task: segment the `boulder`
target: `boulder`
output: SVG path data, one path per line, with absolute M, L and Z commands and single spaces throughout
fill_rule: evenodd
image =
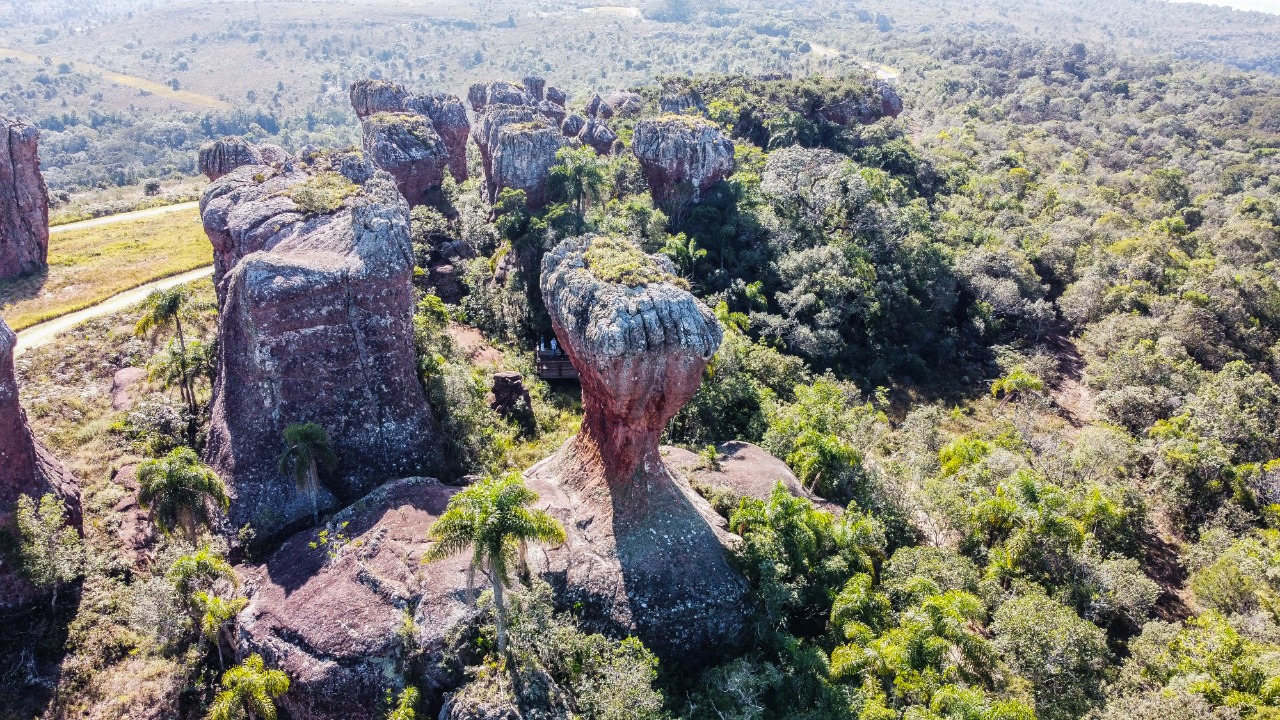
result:
M 589 118 L 594 118 L 601 117 L 605 119 L 612 117 L 613 113 L 613 108 L 606 103 L 599 94 L 593 94 L 588 100 L 585 106 L 584 111 Z
M 527 430 L 533 430 L 535 421 L 530 393 L 523 383 L 523 376 L 520 372 L 504 371 L 495 374 L 492 381 L 492 389 L 488 399 L 490 408 L 506 419 L 515 421 Z
M 643 97 L 637 93 L 626 91 L 615 91 L 603 100 L 606 105 L 613 110 L 613 114 L 623 117 L 629 117 L 638 113 L 644 108 L 645 102 Z
M 498 104 L 488 106 L 478 118 L 472 132 L 480 152 L 486 180 L 486 198 L 491 202 L 495 202 L 503 189 L 510 188 L 524 190 L 528 206 L 534 210 L 548 203 L 548 179 L 557 151 L 566 143 L 557 125 L 553 125 L 532 107 Z
M 885 116 L 896 117 L 904 110 L 902 100 L 891 85 L 882 81 L 876 81 L 871 87 L 870 91 L 860 95 L 855 95 L 829 103 L 817 109 L 816 115 L 825 121 L 838 125 L 847 125 L 857 122 L 865 125 L 873 123 Z
M 563 108 L 566 104 L 568 98 L 566 93 L 562 90 L 553 86 L 546 87 L 546 93 L 545 100 L 553 104 L 558 105 Z
M 827 501 L 806 489 L 785 463 L 758 446 L 743 441 L 732 441 L 717 445 L 718 467 L 708 467 L 701 456 L 687 450 L 673 447 L 662 447 L 661 453 L 668 466 L 681 474 L 696 488 L 704 492 L 727 494 L 731 499 L 746 497 L 766 501 L 779 482 L 792 494 L 812 501 L 815 506 L 835 514 L 844 512 L 839 505 Z
M 441 186 L 449 160 L 449 152 L 442 139 L 435 131 L 429 119 L 423 115 L 404 113 L 378 113 L 363 121 L 363 147 L 366 155 L 375 166 L 389 173 L 395 178 L 397 186 L 412 208 L 426 201 L 429 192 Z
M 16 534 L 16 507 L 20 497 L 27 494 L 38 502 L 45 494 L 54 494 L 67 508 L 68 522 L 78 530 L 81 526 L 80 491 L 73 476 L 32 433 L 19 401 L 18 388 L 14 370 L 14 351 L 17 341 L 16 334 L 0 318 L 0 534 Z M 11 558 L 0 552 L 0 610 L 6 611 L 25 606 L 40 599 L 44 594 L 23 577 Z
M 501 104 L 523 106 L 537 102 L 530 97 L 524 86 L 505 81 L 491 81 L 472 84 L 469 89 L 468 98 L 472 111 L 476 113 L 481 113 L 490 105 Z
M 124 566 L 137 570 L 142 570 L 151 566 L 155 559 L 156 542 L 158 538 L 155 526 L 148 511 L 143 509 L 138 502 L 138 494 L 139 486 L 136 479 L 137 465 L 129 464 L 120 468 L 113 480 L 118 485 L 122 486 L 126 493 L 112 508 L 116 525 L 115 535 Z
M 125 412 L 131 410 L 138 400 L 138 388 L 147 380 L 148 374 L 146 369 L 136 367 L 122 368 L 114 374 L 111 389 L 111 409 L 118 412 Z
M 0 281 L 47 268 L 48 230 L 48 195 L 40 168 L 38 146 L 40 133 L 36 126 L 23 119 L 11 119 L 0 116 Z
M 522 80 L 525 92 L 534 102 L 541 102 L 546 100 L 545 94 L 546 82 L 544 78 L 534 75 L 528 75 Z
M 881 81 L 877 81 L 875 85 L 876 89 L 880 96 L 882 115 L 897 118 L 905 108 L 902 99 L 891 84 Z
M 318 542 L 318 529 L 305 530 L 289 538 L 261 564 L 237 567 L 250 601 L 239 617 L 239 655 L 257 653 L 289 675 L 292 686 L 280 702 L 293 720 L 372 720 L 386 716 L 380 706 L 386 694 L 412 683 L 423 692 L 426 706 L 439 703 L 444 690 L 458 686 L 457 669 L 440 664 L 455 631 L 474 620 L 474 611 L 465 602 L 467 555 L 422 565 L 429 527 L 444 511 L 455 489 L 423 477 L 390 482 L 333 517 L 327 546 Z
M 466 146 L 470 131 L 470 126 L 463 103 L 458 97 L 446 94 L 414 95 L 400 85 L 378 80 L 361 80 L 353 84 L 350 90 L 350 97 L 353 108 L 362 122 L 380 113 L 410 113 L 423 116 L 429 120 L 432 128 L 443 142 L 447 152 L 447 162 L 450 173 L 457 182 L 464 182 L 468 177 L 466 154 Z
M 260 539 L 269 539 L 311 515 L 310 503 L 277 468 L 284 428 L 290 423 L 315 422 L 328 429 L 338 461 L 335 470 L 322 476 L 322 507 L 353 501 L 387 479 L 421 473 L 434 467 L 440 451 L 438 429 L 417 375 L 412 326 L 414 257 L 409 232 L 409 209 L 390 176 L 381 172 L 363 187 L 350 185 L 337 173 L 277 172 L 263 166 L 250 166 L 236 171 L 208 187 L 201 202 L 202 221 L 215 250 L 215 285 L 219 302 L 218 363 L 207 459 L 228 483 L 233 495 L 230 519 L 234 528 L 252 524 Z
M 659 108 L 663 113 L 682 114 L 704 114 L 706 109 L 701 96 L 697 90 L 691 87 L 673 87 L 665 89 L 659 100 Z
M 612 153 L 614 146 L 618 139 L 618 135 L 602 121 L 592 117 L 586 121 L 578 136 L 583 143 L 593 148 L 598 154 L 605 155 Z
M 722 332 L 710 309 L 675 284 L 669 263 L 647 257 L 634 245 L 628 250 L 657 278 L 638 286 L 597 277 L 588 260 L 604 248 L 626 248 L 629 241 L 588 236 L 566 239 L 544 257 L 541 286 L 556 336 L 580 374 L 585 415 L 580 433 L 528 472 L 529 486 L 541 495 L 539 504 L 563 522 L 569 537 L 563 547 L 538 549 L 534 567 L 562 589 L 567 604 L 581 607 L 588 628 L 607 632 L 638 635 L 655 653 L 668 660 L 695 665 L 720 657 L 739 642 L 748 611 L 745 582 L 728 564 L 728 551 L 736 540 L 706 501 L 664 463 L 657 444 L 667 422 L 697 391 L 704 369 L 721 342 Z
M 565 137 L 577 137 L 587 123 L 583 118 L 575 113 L 568 115 L 561 125 L 561 130 Z
M 632 146 L 656 202 L 665 205 L 699 201 L 703 193 L 734 171 L 734 144 L 715 125 L 703 119 L 690 116 L 668 114 L 654 119 L 638 121 L 634 130 Z
M 200 169 L 211 181 L 215 181 L 237 169 L 244 166 L 268 164 L 257 147 L 242 138 L 229 136 L 214 142 L 207 143 L 199 149 L 198 163 Z

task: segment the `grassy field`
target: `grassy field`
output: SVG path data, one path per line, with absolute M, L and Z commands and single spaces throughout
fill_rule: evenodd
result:
M 86 72 L 99 74 L 108 81 L 182 103 L 202 108 L 225 109 L 230 108 L 229 104 L 221 100 L 185 90 L 175 90 L 167 85 L 143 78 L 120 73 L 84 62 L 74 61 L 75 66 Z M 40 65 L 45 64 L 45 57 L 21 50 L 0 47 L 0 57 L 9 57 L 25 62 Z M 60 58 L 48 56 L 49 64 L 59 64 L 66 61 Z
M 0 316 L 16 331 L 89 306 L 119 293 L 151 281 L 208 265 L 212 262 L 212 248 L 201 228 L 197 208 L 170 214 L 53 234 L 50 240 L 48 274 L 0 282 Z

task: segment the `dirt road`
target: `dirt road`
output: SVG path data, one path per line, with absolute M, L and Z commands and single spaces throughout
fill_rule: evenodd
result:
M 147 218 L 199 207 L 199 201 L 194 201 L 113 215 L 54 226 L 50 227 L 50 233 L 55 234 Z

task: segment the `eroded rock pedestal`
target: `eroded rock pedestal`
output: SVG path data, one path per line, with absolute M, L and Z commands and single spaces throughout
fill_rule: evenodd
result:
M 38 158 L 39 129 L 23 119 L 11 119 L 0 116 L 0 281 L 44 269 L 47 265 L 48 231 L 48 197 Z
M 327 429 L 338 461 L 335 470 L 322 474 L 321 508 L 352 502 L 388 479 L 423 474 L 433 468 L 440 449 L 437 427 L 417 376 L 412 331 L 414 261 L 409 233 L 409 209 L 389 175 L 379 174 L 361 187 L 335 172 L 313 174 L 302 167 L 286 171 L 264 166 L 244 166 L 210 186 L 201 201 L 203 224 L 215 250 L 215 282 L 220 306 L 218 371 L 207 457 L 233 491 L 230 520 L 236 529 L 249 522 L 263 540 L 310 516 L 310 502 L 277 467 L 287 424 L 315 422 Z
M 241 656 L 256 652 L 289 675 L 292 687 L 281 702 L 294 720 L 372 720 L 386 716 L 380 706 L 389 688 L 394 693 L 409 683 L 420 687 L 427 705 L 438 698 L 442 688 L 453 688 L 461 679 L 440 662 L 455 630 L 473 619 L 474 610 L 465 603 L 467 554 L 423 565 L 420 560 L 428 545 L 427 532 L 457 490 L 423 477 L 390 482 L 336 515 L 330 525 L 341 530 L 343 541 L 311 548 L 318 531 L 305 530 L 290 538 L 260 565 L 238 567 L 251 602 L 239 617 Z
M 567 605 L 581 602 L 588 624 L 599 630 L 635 634 L 661 657 L 695 665 L 736 645 L 748 612 L 743 579 L 728 565 L 727 552 L 735 539 L 709 505 L 663 463 L 658 443 L 667 421 L 695 394 L 705 368 L 721 341 L 721 330 L 712 313 L 688 292 L 665 280 L 636 287 L 601 280 L 588 265 L 586 253 L 594 238 L 569 238 L 545 256 L 541 286 L 558 340 L 580 372 L 585 415 L 581 432 L 552 457 L 528 471 L 529 485 L 541 495 L 540 504 L 562 521 L 569 535 L 564 547 L 539 550 L 544 564 L 533 563 L 551 582 L 564 588 Z
M 14 371 L 13 354 L 17 339 L 6 323 L 0 319 L 0 533 L 16 534 L 16 506 L 21 495 L 28 495 L 38 503 L 45 494 L 51 493 L 66 505 L 69 522 L 78 530 L 81 526 L 80 490 L 69 472 L 31 432 L 24 412 L 19 402 L 18 389 Z M 23 577 L 9 555 L 0 553 L 0 610 L 6 610 L 31 604 L 43 595 Z
M 714 185 L 729 176 L 734 171 L 734 147 L 732 141 L 710 122 L 693 116 L 668 114 L 651 120 L 642 120 L 636 124 L 632 141 L 632 147 L 650 187 L 654 200 L 664 206 L 697 201 Z
M 561 129 L 533 106 L 489 103 L 484 106 L 471 132 L 480 151 L 484 170 L 486 198 L 491 202 L 496 201 L 504 189 L 524 190 L 528 207 L 535 210 L 549 202 L 548 181 L 556 154 L 565 144 Z

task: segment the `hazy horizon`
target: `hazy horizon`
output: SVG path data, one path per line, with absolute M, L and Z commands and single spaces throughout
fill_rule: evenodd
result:
M 1228 6 L 1238 10 L 1264 12 L 1274 14 L 1280 14 L 1280 0 L 1166 0 L 1170 2 L 1193 3 L 1215 6 Z

